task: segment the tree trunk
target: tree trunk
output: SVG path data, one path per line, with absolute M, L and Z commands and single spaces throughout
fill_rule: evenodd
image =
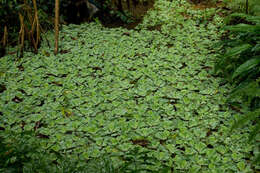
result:
M 246 0 L 246 14 L 250 13 L 249 12 L 249 4 L 248 0 Z
M 55 47 L 54 54 L 56 55 L 58 52 L 58 48 L 59 44 L 58 46 L 59 36 L 59 0 L 55 0 Z

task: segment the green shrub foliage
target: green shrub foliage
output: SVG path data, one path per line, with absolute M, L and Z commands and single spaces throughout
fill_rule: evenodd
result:
M 246 0 L 224 0 L 225 4 L 226 2 L 227 7 L 231 9 L 232 11 L 239 12 L 244 12 L 242 13 L 246 12 Z M 259 17 L 260 13 L 260 1 L 258 0 L 248 0 L 248 10 L 249 14 L 254 15 L 258 15 Z
M 147 151 L 142 151 L 141 147 L 137 147 L 125 153 L 123 157 L 125 164 L 124 164 L 117 168 L 116 169 L 112 163 L 112 160 L 114 156 L 110 154 L 105 154 L 97 158 L 92 159 L 84 162 L 84 161 L 79 164 L 80 160 L 74 160 L 65 156 L 62 152 L 59 153 L 52 150 L 45 150 L 41 143 L 44 143 L 44 139 L 39 139 L 43 137 L 39 134 L 37 134 L 33 131 L 23 131 L 19 133 L 7 131 L 3 132 L 3 130 L 0 134 L 0 172 L 13 173 L 23 173 L 21 172 L 32 173 L 36 172 L 43 173 L 49 172 L 56 173 L 72 173 L 76 172 L 89 173 L 95 172 L 102 173 L 136 173 L 144 171 L 149 171 L 145 169 L 144 165 L 151 164 L 152 161 L 158 161 L 157 158 L 149 157 Z M 160 170 L 160 172 L 165 173 L 170 169 L 165 167 Z
M 217 73 L 222 73 L 230 82 L 234 84 L 235 88 L 231 92 L 229 101 L 232 105 L 240 99 L 243 106 L 247 107 L 247 111 L 244 116 L 237 121 L 233 128 L 242 126 L 251 122 L 253 123 L 254 127 L 251 131 L 250 140 L 251 141 L 256 138 L 257 135 L 259 135 L 260 125 L 259 115 L 260 115 L 260 72 L 260 17 L 243 14 L 239 13 L 231 14 L 231 18 L 237 18 L 235 19 L 244 22 L 234 25 L 227 26 L 224 28 L 228 31 L 227 38 L 222 42 L 224 51 L 219 58 L 215 69 Z

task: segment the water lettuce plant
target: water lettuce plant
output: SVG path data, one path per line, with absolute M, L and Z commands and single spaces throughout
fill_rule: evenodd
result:
M 11 54 L 0 59 L 0 126 L 4 131 L 14 130 L 19 133 L 25 131 L 34 131 L 41 142 L 39 146 L 43 151 L 65 155 L 71 160 L 82 161 L 77 163 L 78 167 L 108 154 L 113 169 L 118 170 L 126 165 L 125 171 L 148 172 L 161 172 L 165 170 L 172 172 L 253 172 L 256 168 L 251 161 L 251 156 L 258 152 L 253 145 L 246 142 L 249 136 L 248 129 L 239 129 L 231 134 L 229 129 L 239 113 L 231 109 L 226 105 L 227 95 L 231 85 L 226 83 L 221 83 L 222 79 L 217 77 L 213 77 L 213 68 L 217 54 L 212 47 L 213 43 L 218 42 L 223 21 L 215 9 L 207 9 L 203 11 L 194 10 L 185 0 L 177 0 L 172 2 L 164 0 L 157 0 L 154 9 L 150 11 L 139 26 L 134 30 L 129 30 L 122 28 L 106 28 L 96 23 L 64 26 L 61 32 L 61 53 L 56 56 L 52 55 L 52 49 L 47 45 L 41 49 L 37 55 L 27 52 L 23 58 L 18 60 Z M 53 161 L 59 159 L 54 155 Z

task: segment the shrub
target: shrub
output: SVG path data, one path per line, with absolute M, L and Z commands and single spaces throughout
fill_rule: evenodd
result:
M 224 0 L 224 1 L 228 8 L 229 7 L 232 11 L 241 12 L 246 12 L 246 0 Z M 254 15 L 260 15 L 260 1 L 258 0 L 248 0 L 248 10 L 249 14 Z
M 239 19 L 239 21 L 243 21 L 243 23 L 227 26 L 224 28 L 228 31 L 227 35 L 227 39 L 222 41 L 223 51 L 219 57 L 216 64 L 215 68 L 215 72 L 221 74 L 226 77 L 227 80 L 233 84 L 234 84 L 235 88 L 231 91 L 229 101 L 230 104 L 239 104 L 243 107 L 246 107 L 246 113 L 234 124 L 233 128 L 242 126 L 251 122 L 253 126 L 249 140 L 252 141 L 259 134 L 260 128 L 260 121 L 259 117 L 260 113 L 260 69 L 260 17 L 243 14 L 239 13 L 231 14 L 231 18 Z

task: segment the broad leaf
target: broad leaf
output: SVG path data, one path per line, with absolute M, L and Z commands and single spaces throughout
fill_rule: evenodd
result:
M 242 74 L 243 73 L 244 73 L 259 65 L 260 61 L 260 56 L 255 58 L 254 58 L 247 61 L 238 67 L 234 72 L 232 76 L 232 80 L 233 79 Z
M 235 25 L 229 26 L 224 27 L 224 29 L 235 32 L 255 32 L 260 31 L 260 25 L 256 25 L 244 24 L 239 24 Z

